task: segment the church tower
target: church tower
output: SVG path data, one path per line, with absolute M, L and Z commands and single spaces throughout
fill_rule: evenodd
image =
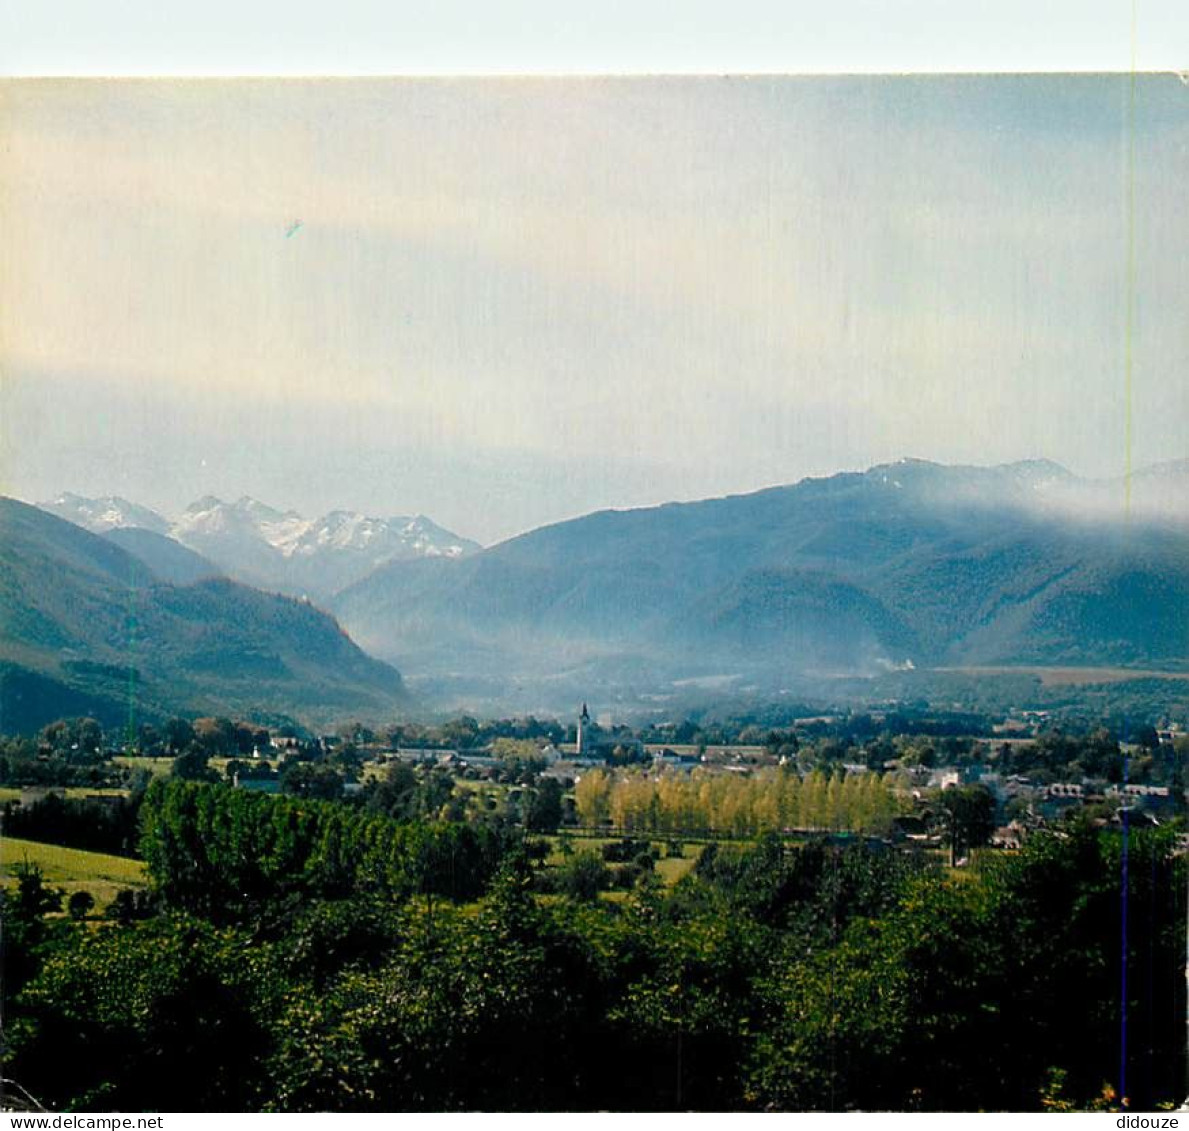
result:
M 585 748 L 588 737 L 591 722 L 586 702 L 583 702 L 581 714 L 578 719 L 576 740 L 576 756 L 581 757 L 587 753 Z

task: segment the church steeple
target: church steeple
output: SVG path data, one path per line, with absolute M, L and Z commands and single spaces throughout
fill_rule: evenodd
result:
M 590 717 L 587 705 L 584 701 L 578 721 L 576 736 L 576 756 L 581 757 L 586 753 L 585 749 L 587 734 L 590 724 Z

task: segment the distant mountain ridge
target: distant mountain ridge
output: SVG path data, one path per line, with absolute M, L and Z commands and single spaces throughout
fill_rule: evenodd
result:
M 220 571 L 254 585 L 323 599 L 390 561 L 429 557 L 459 558 L 479 550 L 478 544 L 453 534 L 422 515 L 377 518 L 346 510 L 335 510 L 317 519 L 308 519 L 293 511 L 282 512 L 245 495 L 231 504 L 211 495 L 197 500 L 175 521 L 116 495 L 93 499 L 66 493 L 40 508 L 99 534 L 134 528 L 165 536 L 201 555 Z
M 364 654 L 332 618 L 306 601 L 260 591 L 218 576 L 174 584 L 149 568 L 144 559 L 117 545 L 112 533 L 157 541 L 154 549 L 176 575 L 204 568 L 195 554 L 149 530 L 129 529 L 99 535 L 16 500 L 0 498 L 0 733 L 28 730 L 62 714 L 92 713 L 112 725 L 170 714 L 237 714 L 248 718 L 284 714 L 317 722 L 356 716 L 384 719 L 409 701 L 399 671 Z
M 112 529 L 125 528 L 145 529 L 161 535 L 168 535 L 170 531 L 170 522 L 152 509 L 133 503 L 122 497 L 113 495 L 96 498 L 89 498 L 65 491 L 51 502 L 38 504 L 43 509 L 96 533 L 104 533 Z
M 1189 667 L 1189 460 L 1137 470 L 1128 480 L 1084 480 L 1046 459 L 979 468 L 906 459 L 742 495 L 593 514 L 543 527 L 482 550 L 421 519 L 379 520 L 339 510 L 313 522 L 246 497 L 230 504 L 209 496 L 193 504 L 165 535 L 121 526 L 136 506 L 121 499 L 75 500 L 73 509 L 130 550 L 160 579 L 182 583 L 218 573 L 323 601 L 369 652 L 417 673 L 421 690 L 462 689 L 501 709 L 563 703 L 600 685 L 611 696 L 709 678 L 778 689 L 801 677 L 867 676 L 908 668 L 994 665 Z
M 591 515 L 538 529 L 455 562 L 392 562 L 340 593 L 331 606 L 365 648 L 423 669 L 457 674 L 480 662 L 491 679 L 522 686 L 555 683 L 570 671 L 577 689 L 591 664 L 601 671 L 646 660 L 665 679 L 724 672 L 775 683 L 797 672 L 873 673 L 902 666 L 982 664 L 1183 664 L 1189 661 L 1189 529 L 1181 506 L 1160 510 L 1152 501 L 1185 471 L 1179 464 L 1134 475 L 1129 508 L 1123 482 L 1085 482 L 1052 462 L 1036 460 L 993 467 L 950 467 L 921 460 L 902 461 L 738 496 Z

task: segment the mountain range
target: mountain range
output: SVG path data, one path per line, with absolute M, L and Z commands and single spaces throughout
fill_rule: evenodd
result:
M 565 688 L 565 696 L 622 672 L 659 685 L 693 679 L 732 678 L 777 686 L 806 673 L 872 674 L 907 667 L 989 665 L 1184 665 L 1189 658 L 1189 528 L 1179 487 L 1186 482 L 1186 463 L 1149 469 L 1124 483 L 1086 481 L 1045 460 L 992 467 L 950 467 L 919 460 L 906 461 L 731 497 L 592 515 L 539 529 L 461 559 L 391 562 L 338 594 L 330 606 L 363 648 L 458 687 Z
M 1034 460 L 992 467 L 948 466 L 912 459 L 736 496 L 589 515 L 547 526 L 483 550 L 422 518 L 375 519 L 341 510 L 312 521 L 245 498 L 231 504 L 205 497 L 174 522 L 126 499 L 63 496 L 45 507 L 95 532 L 92 543 L 134 558 L 139 593 L 237 594 L 238 605 L 266 600 L 236 582 L 310 595 L 370 654 L 401 667 L 417 690 L 444 703 L 504 709 L 565 708 L 588 693 L 637 698 L 698 685 L 784 689 L 806 679 L 865 678 L 911 669 L 1022 666 L 1189 668 L 1189 460 L 1145 469 L 1124 482 L 1083 480 L 1053 462 Z M 250 682 L 257 649 L 287 657 L 281 644 L 248 645 L 240 634 L 242 658 L 223 657 Z M 204 667 L 202 654 L 169 667 L 169 680 L 182 683 Z M 211 597 L 202 614 L 222 618 L 225 605 Z
M 425 516 L 378 518 L 340 509 L 310 520 L 291 510 L 282 512 L 247 496 L 230 503 L 209 495 L 194 502 L 175 520 L 118 496 L 91 498 L 65 493 L 40 507 L 90 531 L 114 538 L 133 553 L 143 551 L 156 557 L 149 565 L 166 566 L 161 555 L 170 554 L 183 571 L 205 570 L 207 575 L 223 573 L 254 586 L 317 599 L 326 598 L 388 562 L 428 557 L 460 558 L 479 549 L 477 544 L 443 529 Z M 131 538 L 127 532 L 134 530 L 166 538 L 200 556 L 184 560 L 160 543 L 144 537 Z
M 104 537 L 13 499 L 0 500 L 0 734 L 27 731 L 58 717 L 90 713 L 109 726 L 174 714 L 229 714 L 266 721 L 281 714 L 329 722 L 353 715 L 384 719 L 409 701 L 398 671 L 360 651 L 332 617 L 305 600 L 260 591 L 225 577 L 209 576 L 201 558 L 151 528 L 114 528 Z

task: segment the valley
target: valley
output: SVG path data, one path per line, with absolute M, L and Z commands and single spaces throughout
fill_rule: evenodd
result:
M 305 606 L 284 605 L 282 598 L 251 597 L 259 609 L 328 609 L 354 644 L 401 672 L 423 710 L 562 711 L 593 694 L 642 714 L 712 696 L 852 698 L 874 701 L 976 676 L 1043 704 L 1061 689 L 1179 678 L 1189 663 L 1189 529 L 1173 501 L 1185 469 L 1170 464 L 1138 473 L 1130 518 L 1108 508 L 1119 485 L 1080 479 L 1043 459 L 982 468 L 905 461 L 737 496 L 594 514 L 541 528 L 484 549 L 421 518 L 381 520 L 339 510 L 314 521 L 242 497 L 235 505 L 204 497 L 175 522 L 124 498 L 63 495 L 46 506 L 123 551 L 103 648 L 80 647 L 36 601 L 24 600 L 1 655 L 26 702 L 57 694 L 23 672 L 54 680 L 69 693 L 113 703 L 144 675 L 139 710 L 155 710 L 154 680 L 129 629 L 120 645 L 118 623 L 151 625 L 161 605 L 184 598 L 197 612 L 216 596 L 241 608 L 255 589 L 299 595 Z M 238 679 L 283 685 L 301 665 L 252 633 L 196 653 L 169 680 L 218 684 L 195 708 L 216 707 Z M 334 695 L 304 704 L 299 681 L 283 696 L 259 697 L 261 709 L 332 721 Z M 343 712 L 368 715 L 366 691 Z M 239 710 L 252 699 L 228 699 Z

